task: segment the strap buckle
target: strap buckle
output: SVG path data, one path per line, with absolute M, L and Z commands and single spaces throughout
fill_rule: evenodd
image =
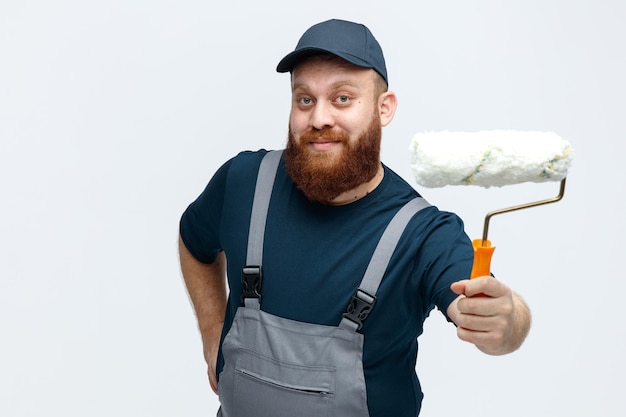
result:
M 262 280 L 262 270 L 261 266 L 245 266 L 242 270 L 242 289 L 241 302 L 245 304 L 245 299 L 255 298 L 260 300 L 261 296 Z
M 361 329 L 363 325 L 363 321 L 367 318 L 373 307 L 376 301 L 376 297 L 358 288 L 351 300 L 345 313 L 343 313 L 343 317 L 351 321 L 357 325 L 357 330 Z

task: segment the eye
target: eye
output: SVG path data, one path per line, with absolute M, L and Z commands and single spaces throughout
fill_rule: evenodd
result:
M 340 95 L 342 96 L 338 96 L 336 100 L 340 103 L 343 104 L 349 103 L 350 99 L 349 97 L 345 95 Z
M 308 105 L 312 103 L 312 99 L 308 97 L 303 97 L 299 99 L 299 102 L 304 105 Z

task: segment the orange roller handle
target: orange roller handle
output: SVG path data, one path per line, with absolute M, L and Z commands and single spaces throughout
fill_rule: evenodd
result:
M 490 264 L 493 253 L 495 249 L 495 246 L 491 246 L 491 240 L 475 239 L 472 243 L 474 250 L 474 259 L 470 279 L 471 279 L 483 276 L 489 276 L 491 272 Z

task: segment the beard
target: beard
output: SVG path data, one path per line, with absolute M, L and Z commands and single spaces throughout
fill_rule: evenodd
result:
M 382 131 L 382 127 L 378 117 L 373 117 L 367 129 L 354 141 L 350 141 L 347 134 L 327 129 L 306 131 L 297 143 L 290 129 L 285 153 L 285 166 L 288 173 L 295 184 L 305 195 L 311 201 L 327 204 L 342 194 L 359 186 L 373 179 L 380 167 L 380 150 Z M 340 141 L 342 148 L 339 154 L 332 152 L 314 152 L 309 149 L 309 141 L 316 139 L 321 136 L 331 140 Z

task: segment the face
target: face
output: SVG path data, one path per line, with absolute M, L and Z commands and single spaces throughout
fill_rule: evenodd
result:
M 289 138 L 285 154 L 287 171 L 296 184 L 309 199 L 327 204 L 340 195 L 370 181 L 380 169 L 380 150 L 381 128 L 392 119 L 393 111 L 389 112 L 387 96 L 391 95 L 380 88 L 379 76 L 372 70 L 354 66 L 338 58 L 314 57 L 299 64 L 294 70 L 292 76 L 292 103 L 289 127 Z

